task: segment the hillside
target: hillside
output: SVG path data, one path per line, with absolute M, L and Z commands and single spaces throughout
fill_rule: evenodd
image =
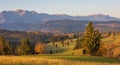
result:
M 101 40 L 101 47 L 102 45 L 101 50 L 104 50 L 102 51 L 103 53 L 103 57 L 108 57 L 109 54 L 109 57 L 120 58 L 120 43 L 119 45 L 120 41 L 120 34 L 116 34 L 113 39 L 113 36 L 111 35 L 107 37 L 105 36 L 104 38 L 104 35 L 102 39 Z M 52 44 L 54 43 L 45 44 L 47 45 L 47 49 L 46 50 L 48 51 L 52 50 L 54 56 L 55 55 L 83 55 L 83 49 L 79 49 L 73 50 L 73 48 L 74 48 L 76 43 L 76 39 L 71 39 L 73 40 L 65 40 L 64 43 L 66 45 L 63 46 L 61 42 L 55 42 L 55 45 Z M 69 45 L 66 44 L 69 42 Z M 57 48 L 56 46 L 57 43 Z

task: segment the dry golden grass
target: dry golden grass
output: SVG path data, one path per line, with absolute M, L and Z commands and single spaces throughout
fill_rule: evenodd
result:
M 64 60 L 60 59 L 62 60 L 58 59 L 52 59 L 38 58 L 40 57 L 36 58 L 38 57 L 34 57 L 20 56 L 0 56 L 0 65 L 120 65 L 120 64 L 115 64 L 117 63 L 113 64 L 108 63 L 94 62 L 90 62 L 84 61 L 86 62 L 82 61 L 78 61 Z

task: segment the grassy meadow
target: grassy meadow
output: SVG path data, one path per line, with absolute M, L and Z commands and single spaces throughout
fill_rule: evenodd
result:
M 71 56 L 57 55 L 52 56 L 54 55 L 31 55 L 29 56 L 0 56 L 0 65 L 116 65 L 120 65 L 119 62 L 120 64 L 120 61 L 117 59 L 108 58 L 98 57 L 93 57 L 79 56 Z

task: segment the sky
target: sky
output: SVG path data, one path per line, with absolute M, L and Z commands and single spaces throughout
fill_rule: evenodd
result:
M 21 9 L 25 10 L 36 11 L 40 13 L 58 14 L 66 14 L 75 16 L 79 15 L 80 16 L 84 16 L 96 14 L 102 14 L 109 15 L 115 17 L 119 17 L 120 19 L 120 0 L 0 0 L 0 12 L 5 10 L 9 11 L 7 10 L 14 10 Z

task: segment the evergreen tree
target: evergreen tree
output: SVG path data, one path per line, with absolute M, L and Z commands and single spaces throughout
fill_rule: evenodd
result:
M 83 46 L 84 50 L 83 50 L 85 54 L 89 54 L 93 55 L 94 54 L 99 50 L 100 45 L 101 33 L 100 35 L 99 31 L 95 31 L 94 28 L 93 23 L 91 21 L 86 28 L 86 30 L 84 34 L 83 41 L 84 39 L 84 45 Z
M 0 55 L 5 55 L 6 54 L 5 49 L 6 45 L 5 47 L 5 41 L 3 37 L 4 36 L 0 36 Z
M 73 49 L 73 50 L 82 48 L 84 46 L 82 45 L 83 41 L 81 37 L 81 39 L 79 38 L 76 40 L 76 44 L 74 48 Z
M 70 41 L 67 41 L 67 45 L 68 47 L 70 43 L 68 42 Z
M 53 52 L 54 51 L 50 50 L 50 54 L 53 54 Z
M 13 52 L 13 48 L 11 44 L 10 46 L 10 42 L 6 41 L 5 46 L 6 44 L 5 50 L 6 54 L 12 54 Z
M 57 49 L 58 45 L 58 44 L 56 44 L 55 46 Z
M 65 46 L 64 41 L 61 41 L 62 46 Z
M 30 41 L 27 39 L 22 39 L 21 42 L 19 49 L 20 50 L 20 54 L 24 55 L 28 54 L 31 54 L 31 50 L 32 50 L 30 45 Z
M 94 33 L 93 44 L 91 48 L 90 46 L 91 52 L 91 54 L 95 55 L 98 50 L 100 50 L 101 43 L 100 45 L 101 41 L 100 38 L 101 40 L 101 35 L 97 29 Z
M 5 41 L 3 36 L 0 36 L 0 53 L 1 55 L 5 55 L 12 54 L 13 50 L 12 49 L 12 45 L 9 45 L 11 44 L 7 41 Z

